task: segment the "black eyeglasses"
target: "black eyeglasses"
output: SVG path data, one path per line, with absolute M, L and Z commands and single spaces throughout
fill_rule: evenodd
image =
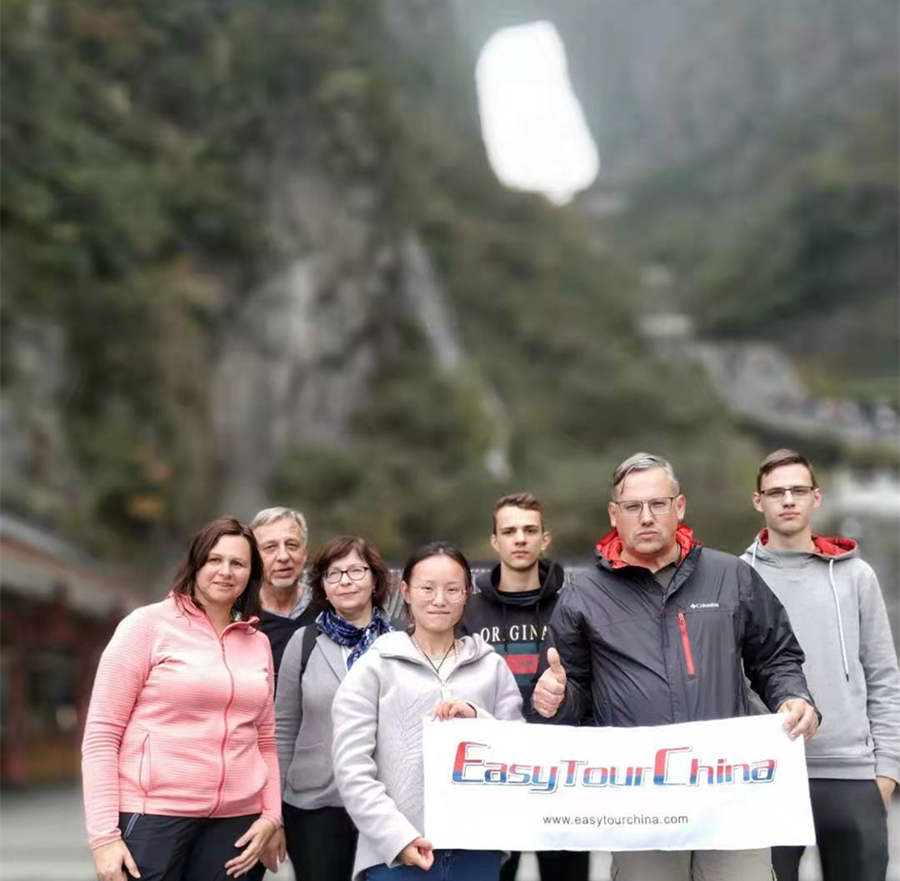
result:
M 354 565 L 345 569 L 334 568 L 327 571 L 324 576 L 324 581 L 332 584 L 340 582 L 344 574 L 347 574 L 351 581 L 360 581 L 364 577 L 366 572 L 369 571 L 369 567 L 361 565 Z
M 776 501 L 782 501 L 789 492 L 793 499 L 805 499 L 809 497 L 816 487 L 811 486 L 800 485 L 788 487 L 775 487 L 759 491 L 760 495 Z

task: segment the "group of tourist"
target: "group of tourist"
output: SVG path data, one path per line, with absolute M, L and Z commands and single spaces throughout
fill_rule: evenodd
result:
M 333 881 L 438 878 L 453 881 L 513 881 L 520 856 L 497 850 L 440 850 L 424 837 L 423 717 L 445 724 L 464 718 L 607 726 L 639 726 L 746 716 L 758 705 L 783 714 L 787 736 L 813 738 L 807 746 L 811 802 L 825 881 L 884 879 L 887 866 L 886 808 L 900 774 L 900 675 L 879 583 L 851 540 L 814 535 L 810 518 L 823 499 L 810 462 L 796 452 L 780 449 L 762 461 L 752 499 L 766 525 L 741 558 L 701 546 L 685 523 L 686 500 L 670 463 L 642 452 L 623 461 L 613 474 L 608 511 L 612 529 L 597 543 L 596 566 L 571 575 L 543 556 L 551 541 L 541 505 L 529 492 L 503 496 L 494 507 L 491 541 L 499 562 L 475 584 L 462 551 L 445 541 L 423 545 L 408 558 L 398 582 L 405 614 L 393 621 L 386 610 L 392 579 L 378 548 L 360 535 L 325 540 L 307 566 L 308 532 L 304 515 L 287 507 L 262 510 L 249 525 L 227 516 L 206 524 L 194 536 L 164 600 L 135 610 L 120 623 L 99 663 L 85 729 L 83 773 L 88 836 L 100 881 L 197 881 L 243 877 L 257 880 L 289 856 L 298 881 Z M 796 881 L 802 847 L 737 851 L 631 851 L 613 853 L 613 877 L 619 881 L 764 880 Z M 588 852 L 538 852 L 542 880 L 588 881 Z

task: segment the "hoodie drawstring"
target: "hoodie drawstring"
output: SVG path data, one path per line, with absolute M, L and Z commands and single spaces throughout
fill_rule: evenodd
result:
M 833 570 L 835 558 L 831 557 L 829 560 L 829 581 L 834 601 L 837 621 L 839 638 L 841 649 L 842 662 L 846 681 L 850 679 L 843 624 L 838 595 Z M 756 568 L 756 562 L 757 552 L 759 545 L 759 538 L 752 545 L 751 562 L 751 568 Z
M 843 666 L 845 675 L 845 680 L 849 682 L 849 669 L 843 625 L 837 589 L 833 573 L 834 560 L 833 556 L 829 561 L 829 579 L 834 601 L 837 619 Z

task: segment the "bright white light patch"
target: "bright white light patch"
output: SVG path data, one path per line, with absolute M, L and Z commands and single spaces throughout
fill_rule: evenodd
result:
M 564 46 L 554 26 L 545 20 L 499 30 L 486 43 L 478 59 L 475 72 L 482 132 L 491 166 L 502 184 L 518 189 L 541 192 L 557 203 L 567 203 L 576 192 L 590 185 L 599 171 L 599 158 L 580 106 L 571 89 Z

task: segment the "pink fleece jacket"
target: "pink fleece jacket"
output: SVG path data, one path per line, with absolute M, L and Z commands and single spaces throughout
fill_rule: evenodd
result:
M 120 839 L 119 811 L 191 817 L 223 817 L 259 814 L 281 824 L 280 781 L 274 732 L 273 665 L 269 640 L 253 626 L 256 620 L 232 623 L 219 637 L 206 615 L 188 599 L 178 603 L 172 598 L 135 610 L 120 623 L 101 658 L 95 680 L 83 741 L 82 767 L 88 836 L 92 848 Z

